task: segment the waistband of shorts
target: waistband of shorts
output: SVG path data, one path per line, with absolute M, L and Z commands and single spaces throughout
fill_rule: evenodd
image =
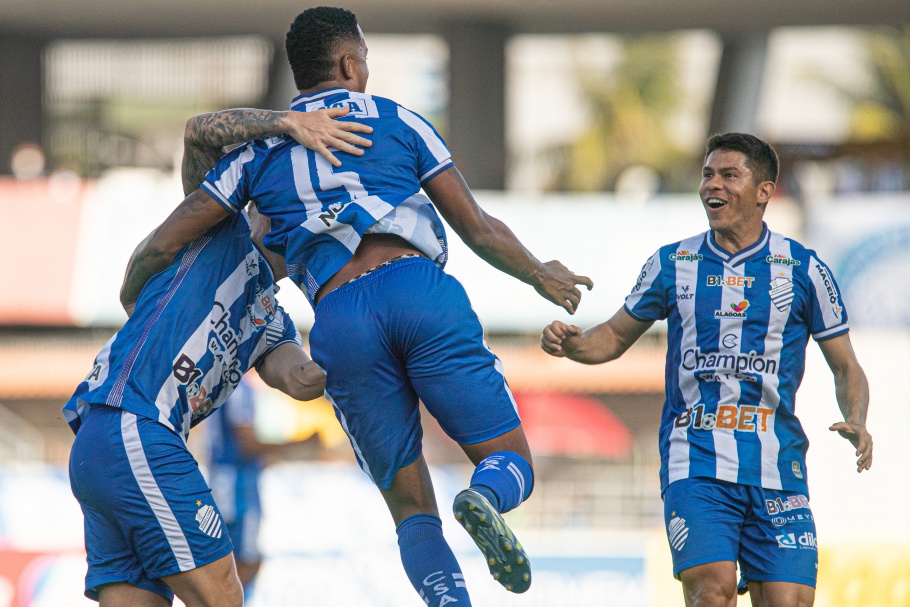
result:
M 324 302 L 335 295 L 368 285 L 391 270 L 425 262 L 431 263 L 435 268 L 435 263 L 424 255 L 415 253 L 410 253 L 395 257 L 384 262 L 340 285 L 320 299 L 317 308 Z

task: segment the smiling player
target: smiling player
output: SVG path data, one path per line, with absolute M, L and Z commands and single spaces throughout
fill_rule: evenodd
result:
M 837 402 L 846 420 L 830 426 L 856 447 L 858 473 L 872 464 L 872 440 L 865 428 L 869 386 L 850 344 L 846 310 L 830 270 L 812 250 L 769 230 L 763 221 L 764 211 L 775 190 L 779 160 L 770 145 L 751 135 L 733 133 L 713 136 L 708 142 L 699 192 L 711 230 L 659 249 L 644 266 L 624 306 L 608 321 L 587 330 L 556 321 L 544 329 L 540 346 L 551 355 L 592 365 L 618 359 L 657 319 L 668 321 L 665 401 L 660 432 L 661 484 L 675 576 L 681 580 L 687 607 L 735 607 L 737 590 L 736 563 L 740 562 L 742 593 L 748 587 L 754 607 L 807 607 L 813 604 L 817 569 L 816 529 L 809 507 L 805 457 L 809 443 L 795 414 L 795 394 L 803 376 L 806 346 L 810 335 L 819 345 L 834 376 Z

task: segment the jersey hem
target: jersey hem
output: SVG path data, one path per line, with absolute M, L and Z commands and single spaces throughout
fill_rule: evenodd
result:
M 626 305 L 623 305 L 625 311 L 636 320 L 643 322 L 655 322 L 659 319 L 653 319 L 644 317 L 634 312 Z
M 845 325 L 826 330 L 812 335 L 813 339 L 818 343 L 843 335 L 849 332 L 849 326 Z
M 224 198 L 220 192 L 207 182 L 203 182 L 200 187 L 231 214 L 235 214 L 239 212 L 240 208 L 234 205 Z

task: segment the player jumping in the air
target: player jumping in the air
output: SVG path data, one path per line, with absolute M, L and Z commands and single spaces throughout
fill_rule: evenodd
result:
M 837 401 L 845 420 L 829 427 L 855 445 L 858 473 L 872 464 L 872 440 L 865 427 L 869 386 L 850 344 L 846 311 L 831 271 L 812 250 L 769 230 L 763 221 L 764 211 L 775 189 L 778 172 L 777 154 L 768 144 L 751 135 L 733 133 L 715 136 L 708 141 L 700 192 L 711 230 L 659 249 L 644 266 L 626 303 L 609 321 L 586 330 L 557 321 L 544 329 L 540 346 L 548 353 L 591 365 L 617 359 L 657 320 L 667 319 L 666 395 L 660 432 L 661 482 L 674 575 L 681 580 L 687 607 L 735 607 L 737 591 L 737 560 L 741 571 L 740 591 L 749 590 L 754 607 L 811 607 L 817 572 L 816 528 L 809 507 L 805 460 L 808 441 L 795 414 L 795 395 L 803 375 L 807 340 L 811 336 L 819 345 L 834 376 Z
M 509 591 L 524 592 L 532 580 L 527 557 L 501 515 L 526 500 L 533 487 L 531 456 L 512 397 L 498 360 L 483 341 L 482 329 L 459 282 L 442 271 L 448 252 L 440 213 L 476 254 L 501 270 L 533 286 L 544 297 L 573 313 L 582 297 L 577 285 L 593 286 L 588 278 L 573 274 L 558 262 L 540 263 L 505 225 L 480 209 L 431 124 L 393 101 L 365 94 L 368 75 L 365 40 L 352 12 L 323 7 L 304 11 L 294 20 L 285 43 L 299 93 L 291 108 L 303 112 L 334 107 L 351 109 L 345 119 L 373 126 L 372 149 L 360 158 L 341 153 L 342 166 L 336 167 L 284 137 L 254 141 L 228 154 L 165 223 L 183 238 L 155 240 L 126 282 L 140 286 L 190 240 L 253 200 L 273 224 L 264 244 L 287 258 L 289 274 L 315 308 L 315 325 L 309 337 L 313 358 L 327 373 L 326 388 L 361 466 L 380 489 L 396 524 L 403 565 L 415 590 L 433 607 L 453 602 L 471 604 L 459 565 L 443 536 L 428 469 L 422 453 L 418 398 L 451 436 L 476 466 L 470 487 L 455 497 L 455 515 L 484 553 L 492 573 Z M 211 130 L 218 133 L 222 118 L 236 125 L 239 115 L 228 111 L 200 119 Z M 420 194 L 421 186 L 432 201 Z

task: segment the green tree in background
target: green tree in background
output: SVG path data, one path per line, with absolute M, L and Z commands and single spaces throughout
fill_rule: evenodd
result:
M 628 168 L 642 165 L 652 168 L 660 177 L 660 189 L 664 191 L 691 191 L 693 162 L 699 154 L 696 144 L 688 148 L 679 145 L 671 135 L 670 122 L 678 114 L 684 91 L 679 77 L 680 61 L 680 38 L 672 34 L 626 38 L 622 42 L 622 55 L 617 64 L 607 72 L 595 73 L 587 67 L 578 67 L 580 84 L 590 109 L 590 128 L 574 142 L 552 149 L 549 153 L 555 166 L 554 177 L 548 189 L 559 191 L 601 191 L 614 189 L 618 177 Z
M 849 103 L 851 108 L 851 138 L 855 141 L 872 141 L 893 140 L 910 136 L 910 27 L 861 30 L 859 34 L 862 48 L 865 52 L 868 69 L 866 82 L 861 84 L 818 73 L 806 74 L 809 78 L 828 86 Z

